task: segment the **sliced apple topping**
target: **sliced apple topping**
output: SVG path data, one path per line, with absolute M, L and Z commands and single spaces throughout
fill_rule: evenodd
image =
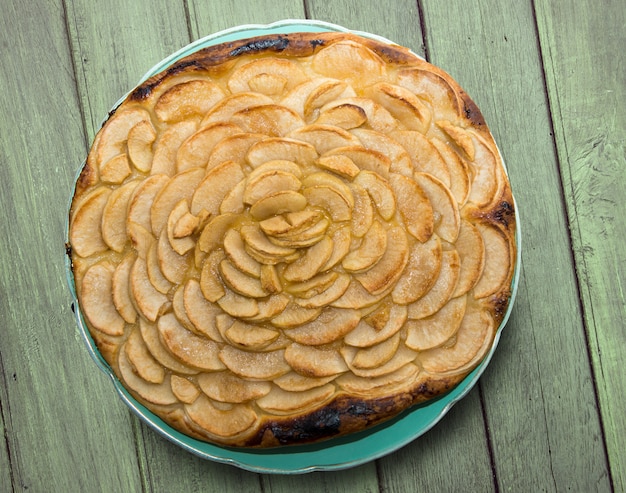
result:
M 200 285 L 202 293 L 207 300 L 211 302 L 215 302 L 225 296 L 226 292 L 224 285 L 219 272 L 219 266 L 224 257 L 222 250 L 215 250 L 206 258 L 203 264 L 200 277 Z
M 431 123 L 432 115 L 430 110 L 422 100 L 409 90 L 397 85 L 382 82 L 369 88 L 366 93 L 369 97 L 383 106 L 401 123 L 403 127 L 409 130 L 416 130 L 424 134 L 426 133 Z
M 454 151 L 450 145 L 445 143 L 436 137 L 432 137 L 430 142 L 436 148 L 443 159 L 450 174 L 450 191 L 460 206 L 464 205 L 467 200 L 470 190 L 470 179 L 468 166 L 466 162 Z
M 316 346 L 330 343 L 339 339 L 352 330 L 358 323 L 360 319 L 360 313 L 356 310 L 332 308 L 325 308 L 317 318 L 310 322 L 302 324 L 298 327 L 290 329 L 284 329 L 284 333 L 295 342 L 306 345 Z
M 328 236 L 324 236 L 322 239 L 307 249 L 305 253 L 299 258 L 287 266 L 283 273 L 284 278 L 291 282 L 301 282 L 312 278 L 327 261 L 332 253 L 333 247 L 333 242 Z
M 222 244 L 222 242 L 228 230 L 241 218 L 236 214 L 230 213 L 226 213 L 215 216 L 211 219 L 204 228 L 197 244 L 198 248 L 202 251 L 207 253 L 212 251 Z
M 497 162 L 494 152 L 483 142 L 481 138 L 474 134 L 473 143 L 476 151 L 475 158 L 472 162 L 474 174 L 471 190 L 468 200 L 474 203 L 480 207 L 488 205 L 495 197 L 499 196 L 497 192 L 499 184 L 499 180 Z
M 196 230 L 200 223 L 200 218 L 190 213 L 187 200 L 183 199 L 174 206 L 168 218 L 167 227 L 167 237 L 171 247 L 178 255 L 183 255 L 194 248 L 196 243 L 191 236 Z
M 106 204 L 103 210 L 101 228 L 102 238 L 109 248 L 117 252 L 122 252 L 124 249 L 128 240 L 126 228 L 127 209 L 132 193 L 139 184 L 139 180 L 133 180 L 117 188 L 110 193 Z
M 351 96 L 355 95 L 354 90 L 347 84 L 339 79 L 316 77 L 302 82 L 291 89 L 281 100 L 280 104 L 295 111 L 303 118 L 310 119 L 314 111 L 331 99 L 339 97 L 342 95 Z
M 103 128 L 99 134 L 99 141 L 96 151 L 96 162 L 98 169 L 113 157 L 126 152 L 125 148 L 128 138 L 129 131 L 139 122 L 145 120 L 150 121 L 150 115 L 146 110 L 136 106 L 132 106 L 123 109 L 119 109 L 107 120 L 107 124 Z
M 259 350 L 265 348 L 279 337 L 280 333 L 276 330 L 272 328 L 263 327 L 255 324 L 249 324 L 236 319 L 233 324 L 226 330 L 224 336 L 234 345 L 240 348 L 250 350 Z
M 112 281 L 115 270 L 115 266 L 111 262 L 105 261 L 101 261 L 88 269 L 83 277 L 80 290 L 82 302 L 83 313 L 91 324 L 98 330 L 106 334 L 113 336 L 119 336 L 124 335 L 125 321 L 116 309 L 112 295 Z
M 268 138 L 251 145 L 246 155 L 246 159 L 251 166 L 256 167 L 269 161 L 284 160 L 291 161 L 306 166 L 313 164 L 318 155 L 313 145 L 302 141 L 281 137 Z
M 353 146 L 360 145 L 359 139 L 349 132 L 341 128 L 336 126 L 317 124 L 311 124 L 295 130 L 288 134 L 288 137 L 311 144 L 320 155 L 330 150 L 338 147 Z
M 296 191 L 300 190 L 302 184 L 296 175 L 287 171 L 275 170 L 269 170 L 262 173 L 256 173 L 248 178 L 244 191 L 243 198 L 244 203 L 248 204 L 252 204 L 278 190 L 285 190 Z
M 415 181 L 403 175 L 392 173 L 389 182 L 394 191 L 397 198 L 397 205 L 407 230 L 411 235 L 421 242 L 425 242 L 432 236 L 434 228 L 434 221 L 433 208 L 427 195 Z
M 240 165 L 233 161 L 226 161 L 208 170 L 204 178 L 197 186 L 191 200 L 190 212 L 196 216 L 202 209 L 211 215 L 215 215 L 219 213 L 221 204 L 226 196 L 238 183 L 244 179 L 244 173 Z
M 382 300 L 385 296 L 389 294 L 391 287 L 387 290 L 377 294 L 373 294 L 366 290 L 360 282 L 355 279 L 352 279 L 344 293 L 337 299 L 330 304 L 330 306 L 338 308 L 360 309 L 374 305 Z
M 455 334 L 459 327 L 464 316 L 466 308 L 466 295 L 449 300 L 440 311 L 427 318 L 416 320 L 409 320 L 406 325 L 407 331 L 407 335 L 405 343 L 408 347 L 417 351 L 422 351 L 443 345 L 447 341 Z
M 129 202 L 127 214 L 127 229 L 130 237 L 135 241 L 132 224 L 140 225 L 146 231 L 150 232 L 152 231 L 150 210 L 156 196 L 169 180 L 168 175 L 152 175 L 148 177 L 137 186 Z
M 354 178 L 354 183 L 360 186 L 368 192 L 378 212 L 384 220 L 388 221 L 394 216 L 396 208 L 396 200 L 394 196 L 394 191 L 388 182 L 378 174 L 371 171 L 363 170 Z
M 417 131 L 402 130 L 391 133 L 391 136 L 405 148 L 411 159 L 414 170 L 429 174 L 437 178 L 446 186 L 450 186 L 450 171 L 440 153 L 427 137 Z
M 330 257 L 320 270 L 322 271 L 326 271 L 333 268 L 343 259 L 350 249 L 352 240 L 350 232 L 350 226 L 345 226 L 345 225 L 336 228 L 330 235 L 333 242 L 333 250 Z
M 484 356 L 489 347 L 494 331 L 494 322 L 490 315 L 476 306 L 470 304 L 465 311 L 465 315 L 456 334 L 456 339 L 453 345 L 447 345 L 419 353 L 419 360 L 423 368 L 428 372 L 442 374 L 459 372 L 471 367 Z
M 197 127 L 195 122 L 187 121 L 182 121 L 167 128 L 158 136 L 154 146 L 154 152 L 151 170 L 151 174 L 165 174 L 169 176 L 173 176 L 178 172 L 176 160 L 177 154 L 183 142 L 195 132 Z
M 281 93 L 286 88 L 291 87 L 301 82 L 306 77 L 303 71 L 299 65 L 288 60 L 280 58 L 271 57 L 252 61 L 240 66 L 233 72 L 228 80 L 228 88 L 233 93 L 250 91 L 261 92 L 265 94 L 274 94 Z M 261 78 L 274 82 L 263 84 L 259 87 Z M 281 81 L 278 93 L 273 89 L 279 83 L 276 81 Z
M 347 104 L 337 105 L 332 107 L 321 113 L 315 121 L 316 124 L 320 124 L 340 127 L 347 130 L 358 127 L 367 121 L 367 117 L 365 111 L 359 106 L 346 103 Z
M 228 229 L 223 236 L 223 245 L 225 254 L 233 265 L 239 270 L 244 273 L 257 278 L 261 277 L 261 273 L 262 267 L 260 263 L 254 259 L 246 252 L 244 243 L 238 230 L 234 229 Z
M 225 98 L 215 105 L 207 112 L 200 125 L 202 127 L 218 122 L 229 122 L 234 114 L 244 109 L 274 103 L 270 97 L 254 92 L 240 92 L 242 93 L 233 94 Z
M 375 172 L 382 177 L 387 178 L 391 165 L 391 160 L 386 156 L 380 152 L 372 149 L 368 149 L 360 145 L 349 146 L 333 148 L 324 154 L 324 158 L 334 157 L 351 160 L 359 170 L 367 170 Z M 350 177 L 354 178 L 359 172 Z
M 387 247 L 381 259 L 367 271 L 355 274 L 355 277 L 370 294 L 375 295 L 382 293 L 394 286 L 396 282 L 402 274 L 408 262 L 409 254 L 409 248 L 408 239 L 403 229 L 399 227 L 393 227 L 386 232 L 387 238 Z
M 144 318 L 139 318 L 139 329 L 143 340 L 151 355 L 162 365 L 167 369 L 185 375 L 195 375 L 200 371 L 189 367 L 173 356 L 163 344 L 158 330 L 156 324 L 148 322 Z
M 167 296 L 156 289 L 150 280 L 147 267 L 146 260 L 138 256 L 131 270 L 130 281 L 131 292 L 136 306 L 144 317 L 152 322 L 156 321 L 168 302 Z
M 218 143 L 225 138 L 242 132 L 241 128 L 232 123 L 219 121 L 208 125 L 202 128 L 190 136 L 183 142 L 178 150 L 176 157 L 176 168 L 178 172 L 194 167 L 204 167 L 207 165 L 211 152 Z
M 141 120 L 129 131 L 127 143 L 127 153 L 129 159 L 137 170 L 145 173 L 151 170 L 153 158 L 153 144 L 156 140 L 157 134 L 152 123 L 148 120 Z
M 196 331 L 214 341 L 218 342 L 222 342 L 222 338 L 216 327 L 215 322 L 217 316 L 221 311 L 218 306 L 208 301 L 204 296 L 199 281 L 190 278 L 184 286 L 183 293 L 183 306 L 186 315 Z
M 313 69 L 322 74 L 331 77 L 335 77 L 351 81 L 356 85 L 362 82 L 376 80 L 377 76 L 381 78 L 386 74 L 385 64 L 381 58 L 370 49 L 352 41 L 347 40 L 335 43 L 324 48 L 315 55 L 313 61 Z
M 368 396 L 377 396 L 395 389 L 411 385 L 416 379 L 420 371 L 418 367 L 412 363 L 408 363 L 394 371 L 377 377 L 361 377 L 357 376 L 352 373 L 346 373 L 337 378 L 336 382 L 340 388 L 355 395 Z
M 321 404 L 330 398 L 335 393 L 335 387 L 331 384 L 327 384 L 322 386 L 299 392 L 288 392 L 276 386 L 265 396 L 257 400 L 257 404 L 261 409 L 274 414 L 290 414 L 298 410 Z
M 199 397 L 200 391 L 189 379 L 173 374 L 170 379 L 170 383 L 172 391 L 179 401 L 186 404 L 191 404 Z
M 390 306 L 384 305 L 381 308 L 375 311 L 368 317 L 364 317 L 354 329 L 345 336 L 344 341 L 351 346 L 362 348 L 374 346 L 388 339 L 398 333 L 404 325 L 407 319 L 408 312 L 406 306 L 394 305 Z
M 394 302 L 404 305 L 416 301 L 429 291 L 437 279 L 442 265 L 442 247 L 440 239 L 436 236 L 432 236 L 430 239 L 423 243 L 419 242 L 414 242 L 410 248 L 409 259 L 404 272 L 397 282 L 392 292 L 392 298 Z
M 361 377 L 372 378 L 380 377 L 384 375 L 392 374 L 404 366 L 416 360 L 417 353 L 405 346 L 400 345 L 397 350 L 387 362 L 381 365 L 370 368 L 359 368 L 354 366 L 353 362 L 359 352 L 364 350 L 348 346 L 344 346 L 341 351 L 348 366 L 354 375 Z
M 399 70 L 397 75 L 398 85 L 406 88 L 430 103 L 431 107 L 436 108 L 437 114 L 449 115 L 453 118 L 460 114 L 460 103 L 456 93 L 449 84 L 442 76 L 431 71 L 414 67 Z
M 481 234 L 485 248 L 485 262 L 483 271 L 481 276 L 474 288 L 474 296 L 477 298 L 484 298 L 497 292 L 502 288 L 508 277 L 510 270 L 510 248 L 503 233 L 495 227 L 490 227 L 480 224 L 476 227 Z
M 172 284 L 163 274 L 160 267 L 157 249 L 158 245 L 158 241 L 153 241 L 147 252 L 145 260 L 146 260 L 147 273 L 149 280 L 153 287 L 157 289 L 160 293 L 167 294 L 172 287 Z
M 240 126 L 246 131 L 252 133 L 260 133 L 272 137 L 284 136 L 297 129 L 303 127 L 305 123 L 297 113 L 285 107 L 274 104 L 267 104 L 240 110 L 232 116 L 231 121 Z
M 284 359 L 284 350 L 257 352 L 252 352 L 246 351 L 230 346 L 224 346 L 220 352 L 219 357 L 229 370 L 239 377 L 263 380 L 273 379 L 286 373 L 291 369 Z
M 233 437 L 240 434 L 253 427 L 258 417 L 251 407 L 245 404 L 241 404 L 230 407 L 227 409 L 220 409 L 215 406 L 208 397 L 204 395 L 200 395 L 193 403 L 185 406 L 185 410 L 188 418 L 203 430 L 215 436 L 226 438 Z
M 295 302 L 301 306 L 307 308 L 315 308 L 328 306 L 343 295 L 349 287 L 351 280 L 349 276 L 344 274 L 339 274 L 327 288 L 316 294 L 310 295 L 310 291 L 299 298 L 295 299 Z
M 417 172 L 414 176 L 415 181 L 428 198 L 433 210 L 434 232 L 444 240 L 450 243 L 454 243 L 458 236 L 460 224 L 460 215 L 457 203 L 449 189 L 443 183 L 433 176 L 422 172 Z
M 182 82 L 171 87 L 160 96 L 154 107 L 155 112 L 160 120 L 170 123 L 182 120 L 191 116 L 200 116 L 206 113 L 219 101 L 224 98 L 224 93 L 218 85 L 206 79 L 201 79 Z
M 290 303 L 290 297 L 287 296 L 281 293 L 277 293 L 272 295 L 265 299 L 257 301 L 258 313 L 245 319 L 249 321 L 269 321 L 283 312 Z
M 387 363 L 396 353 L 400 345 L 400 334 L 398 332 L 384 341 L 370 347 L 359 349 L 354 355 L 351 361 L 351 365 L 355 368 L 364 369 L 370 369 L 379 367 Z
M 303 324 L 309 323 L 315 320 L 322 312 L 321 308 L 305 308 L 294 303 L 289 303 L 281 312 L 272 318 L 271 323 L 276 327 L 285 329 L 290 328 L 295 328 Z
M 229 372 L 213 372 L 211 373 L 203 373 L 198 376 L 198 383 L 202 392 L 212 399 L 222 402 L 233 403 L 243 403 L 248 401 L 255 400 L 269 393 L 272 387 L 270 382 L 247 380 L 236 376 Z
M 137 317 L 137 313 L 134 307 L 130 290 L 130 276 L 132 267 L 135 260 L 135 255 L 132 251 L 125 255 L 123 259 L 116 267 L 112 279 L 112 292 L 113 302 L 118 312 L 127 323 L 134 323 Z
M 463 219 L 460 224 L 459 234 L 455 245 L 460 258 L 460 267 L 459 278 L 453 296 L 457 297 L 466 293 L 474 287 L 481 275 L 484 268 L 485 258 L 485 245 L 482 236 L 475 226 Z
M 124 347 L 128 360 L 131 364 L 134 372 L 140 377 L 148 382 L 155 384 L 159 384 L 163 382 L 165 377 L 165 372 L 163 367 L 155 360 L 146 347 L 139 331 L 135 329 L 130 334 Z
M 246 250 L 250 255 L 261 263 L 274 264 L 282 261 L 298 253 L 295 249 L 276 245 L 270 241 L 257 224 L 250 224 L 242 227 L 240 231 L 241 236 L 245 243 Z
M 205 338 L 200 337 L 184 328 L 171 312 L 160 317 L 157 324 L 157 328 L 165 347 L 179 360 L 188 366 L 202 370 L 214 371 L 224 369 L 224 366 L 218 356 L 220 350 L 218 345 L 214 342 Z
M 441 268 L 437 279 L 428 293 L 416 301 L 408 305 L 410 319 L 419 319 L 427 317 L 439 311 L 447 302 L 451 298 L 456 286 L 458 280 L 460 268 L 460 262 L 458 253 L 455 250 L 443 251 Z
M 472 162 L 475 157 L 475 150 L 471 135 L 464 129 L 451 123 L 449 120 L 440 120 L 435 123 L 465 154 Z
M 342 262 L 342 266 L 347 270 L 353 272 L 358 272 L 366 270 L 370 268 L 380 260 L 384 254 L 387 248 L 387 235 L 382 225 L 379 221 L 374 221 L 372 225 L 364 236 L 360 245 L 345 256 Z
M 74 252 L 81 257 L 87 257 L 106 250 L 108 247 L 104 240 L 102 235 L 101 226 L 104 209 L 111 193 L 111 189 L 104 187 L 98 187 L 91 192 L 77 205 L 73 211 L 71 218 L 71 222 L 70 241 Z
M 261 298 L 269 295 L 270 293 L 263 288 L 260 279 L 249 276 L 236 268 L 228 259 L 220 261 L 219 268 L 222 280 L 227 284 L 230 289 L 243 296 L 255 298 Z
M 351 210 L 354 206 L 354 199 L 350 187 L 341 179 L 331 174 L 323 172 L 316 172 L 307 176 L 302 180 L 302 184 L 306 187 L 329 187 L 342 196 L 344 203 L 345 201 Z
M 254 317 L 259 314 L 259 306 L 257 300 L 253 298 L 247 298 L 231 291 L 226 291 L 225 295 L 216 301 L 223 311 L 235 318 L 249 318 Z
M 381 132 L 387 133 L 397 127 L 397 123 L 395 119 L 388 110 L 381 105 L 369 98 L 361 97 L 350 97 L 346 98 L 338 98 L 326 104 L 320 109 L 321 115 L 339 108 L 348 106 L 358 108 L 364 113 L 367 124 L 371 129 Z M 355 128 L 361 125 L 357 125 L 350 128 Z
M 354 161 L 347 156 L 343 155 L 327 155 L 320 158 L 316 161 L 316 165 L 321 168 L 335 173 L 345 178 L 352 179 L 359 173 L 360 169 L 354 162 Z
M 292 371 L 275 379 L 274 382 L 278 387 L 285 391 L 296 392 L 304 391 L 323 386 L 336 378 L 336 375 L 332 375 L 327 377 L 308 377 Z
M 132 365 L 128 359 L 125 351 L 120 351 L 118 357 L 118 367 L 122 379 L 128 386 L 131 389 L 144 399 L 149 402 L 160 405 L 169 405 L 174 404 L 178 401 L 176 397 L 172 392 L 169 380 L 169 376 L 165 377 L 161 383 L 152 383 L 145 380 L 136 374 Z
M 249 149 L 255 144 L 269 137 L 262 134 L 250 133 L 245 132 L 227 137 L 221 140 L 213 149 L 210 153 L 206 169 L 209 170 L 225 161 L 233 161 L 241 165 L 245 165 L 245 160 Z
M 411 177 L 413 172 L 413 167 L 410 156 L 403 146 L 393 139 L 384 133 L 363 128 L 351 129 L 351 132 L 358 137 L 364 147 L 377 152 L 381 155 L 386 156 L 390 161 L 390 166 L 388 170 Z
M 118 184 L 122 183 L 131 173 L 131 168 L 126 153 L 120 154 L 112 158 L 102 165 L 100 172 L 100 180 L 105 183 Z
M 291 190 L 280 190 L 272 193 L 255 202 L 250 208 L 250 213 L 255 219 L 260 220 L 266 219 L 272 216 L 292 212 L 302 211 L 307 206 L 307 198 L 301 193 Z
M 189 257 L 191 256 L 187 253 L 183 255 L 178 254 L 172 247 L 168 239 L 166 232 L 163 232 L 158 239 L 157 248 L 157 255 L 160 269 L 166 279 L 174 284 L 181 284 L 185 278 L 190 266 Z

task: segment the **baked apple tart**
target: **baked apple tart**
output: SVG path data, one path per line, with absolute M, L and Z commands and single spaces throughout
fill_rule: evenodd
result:
M 270 447 L 313 442 L 363 430 L 451 390 L 488 355 L 509 303 L 516 258 L 514 198 L 497 148 L 479 109 L 450 76 L 402 47 L 348 33 L 295 33 L 256 37 L 205 48 L 179 60 L 135 88 L 109 116 L 94 141 L 76 185 L 70 211 L 69 250 L 80 311 L 97 348 L 121 382 L 135 398 L 172 427 L 199 440 L 235 447 Z

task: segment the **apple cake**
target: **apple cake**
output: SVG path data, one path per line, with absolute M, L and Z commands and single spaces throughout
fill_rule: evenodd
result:
M 169 425 L 196 439 L 234 447 L 268 447 L 309 443 L 363 430 L 451 390 L 488 355 L 509 304 L 516 257 L 514 200 L 501 157 L 478 107 L 449 75 L 400 46 L 348 33 L 296 33 L 261 36 L 207 47 L 181 59 L 136 87 L 110 114 L 97 135 L 76 183 L 71 207 L 68 248 L 80 311 L 98 350 L 129 393 Z

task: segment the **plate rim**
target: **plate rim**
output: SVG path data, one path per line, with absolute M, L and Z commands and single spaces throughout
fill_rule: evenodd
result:
M 510 317 L 517 294 L 521 269 L 522 238 L 519 213 L 515 197 L 513 198 L 516 221 L 515 241 L 516 245 L 516 262 L 511 284 L 511 297 L 503 319 L 496 331 L 492 347 L 480 364 L 449 392 L 434 400 L 408 409 L 393 418 L 370 429 L 343 437 L 331 438 L 319 444 L 289 446 L 284 448 L 264 449 L 241 449 L 226 447 L 198 440 L 178 432 L 141 404 L 127 391 L 98 350 L 88 330 L 79 306 L 76 292 L 71 259 L 68 251 L 70 211 L 77 180 L 85 164 L 84 160 L 76 172 L 65 220 L 65 262 L 66 280 L 72 297 L 71 306 L 79 333 L 97 367 L 110 379 L 119 397 L 130 410 L 145 424 L 172 443 L 200 458 L 237 467 L 247 471 L 265 474 L 303 474 L 318 471 L 336 471 L 355 467 L 379 459 L 396 451 L 416 440 L 437 425 L 449 411 L 473 389 L 488 366 L 497 348 L 502 332 Z M 209 46 L 232 40 L 243 39 L 252 31 L 264 31 L 258 35 L 286 32 L 300 32 L 304 30 L 311 32 L 342 32 L 355 34 L 393 45 L 398 44 L 380 35 L 347 28 L 330 22 L 308 19 L 285 19 L 267 24 L 244 24 L 215 32 L 189 43 L 151 67 L 138 82 L 135 87 L 190 53 Z M 282 467 L 262 465 L 252 459 L 265 456 L 292 457 L 298 452 L 314 455 L 325 452 L 334 447 L 345 448 L 349 445 L 368 440 L 405 421 L 410 421 L 419 411 L 443 404 L 436 415 L 425 423 L 417 432 L 391 441 L 373 451 L 368 450 L 358 458 L 348 458 L 330 463 L 314 463 L 290 467 L 283 462 Z M 112 110 L 116 109 L 126 98 L 132 89 L 113 105 Z M 505 171 L 508 175 L 502 154 L 495 144 Z

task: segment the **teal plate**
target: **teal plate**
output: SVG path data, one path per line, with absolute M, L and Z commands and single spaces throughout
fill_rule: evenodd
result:
M 90 335 L 78 305 L 70 259 L 65 255 L 67 279 L 73 299 L 72 307 L 75 314 L 79 331 L 95 363 L 111 380 L 122 401 L 144 422 L 165 438 L 191 453 L 208 460 L 233 465 L 251 472 L 283 474 L 297 474 L 319 471 L 341 470 L 357 466 L 385 456 L 403 447 L 428 431 L 444 417 L 451 407 L 469 393 L 487 367 L 493 355 L 504 327 L 510 315 L 517 291 L 521 261 L 521 238 L 518 214 L 516 232 L 517 260 L 511 288 L 512 296 L 505 316 L 497 331 L 492 349 L 478 367 L 471 372 L 459 385 L 443 396 L 405 411 L 395 418 L 368 430 L 314 444 L 270 449 L 243 449 L 223 447 L 194 439 L 175 430 L 137 401 L 124 387 L 103 358 Z M 157 64 L 140 80 L 139 84 L 180 59 L 200 49 L 217 44 L 261 35 L 297 32 L 350 32 L 388 43 L 392 42 L 377 35 L 351 30 L 326 22 L 306 20 L 286 20 L 267 25 L 244 25 L 216 33 L 195 41 Z M 66 240 L 68 237 L 69 225 L 66 221 Z M 114 108 L 124 100 L 125 96 L 117 102 Z

